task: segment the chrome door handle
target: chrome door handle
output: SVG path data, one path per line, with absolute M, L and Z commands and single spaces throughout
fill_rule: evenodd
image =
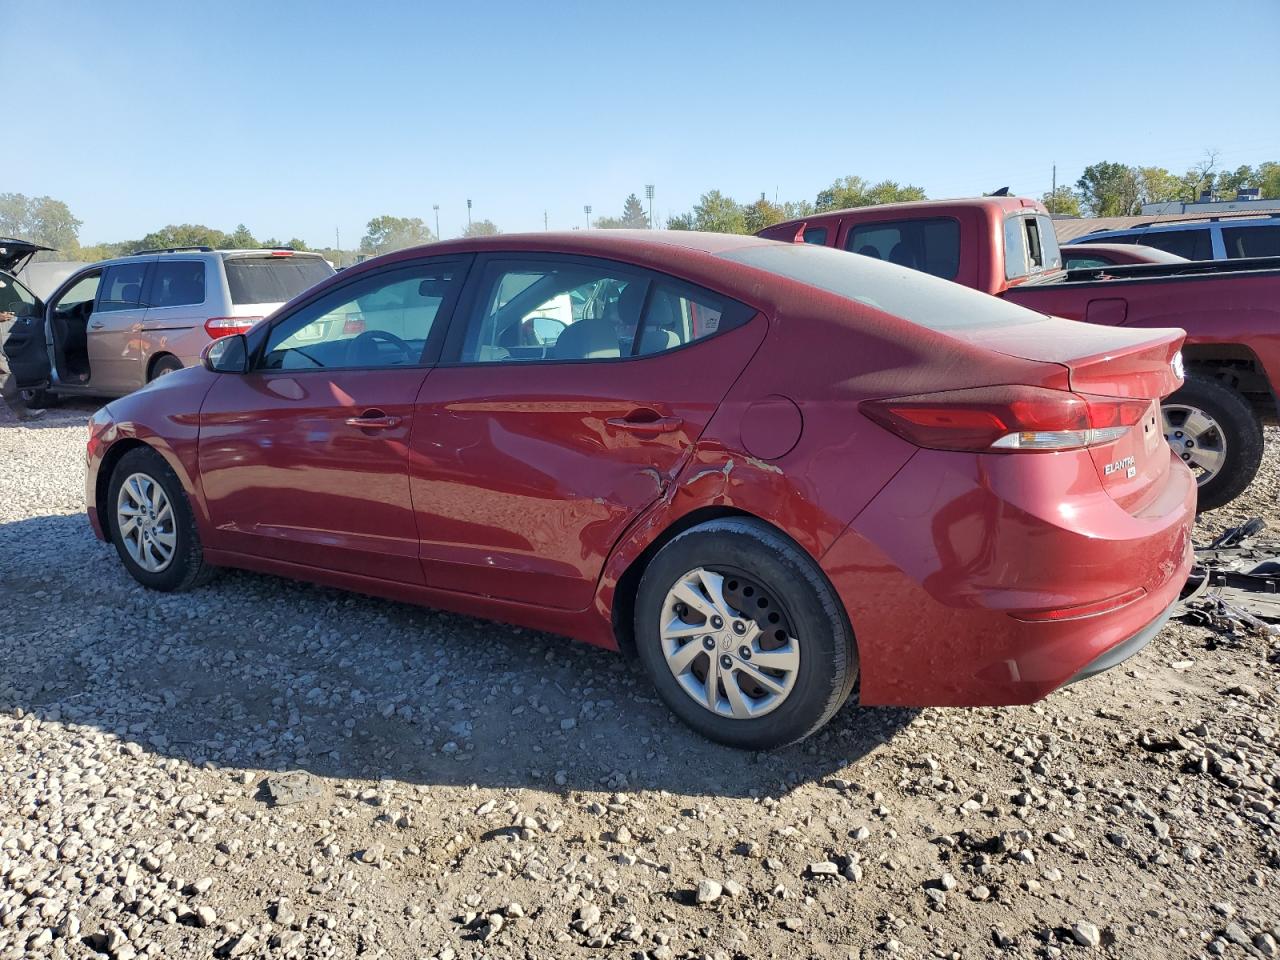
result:
M 89 325 L 91 329 L 101 329 L 105 326 L 105 322 L 97 321 L 99 322 L 94 322 Z
M 683 422 L 680 417 L 660 417 L 655 419 L 643 420 L 624 418 L 610 418 L 606 421 L 609 426 L 642 436 L 655 436 L 676 431 L 682 426 Z
M 363 430 L 374 430 L 391 429 L 399 426 L 402 421 L 401 417 L 380 415 L 365 416 L 346 418 L 346 424 Z

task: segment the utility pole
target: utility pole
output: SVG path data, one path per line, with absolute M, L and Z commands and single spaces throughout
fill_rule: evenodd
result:
M 441 239 L 439 220 L 439 216 L 440 204 L 433 204 L 433 209 L 435 216 L 436 237 L 437 241 Z
M 655 187 L 652 183 L 645 186 L 645 194 L 648 201 L 649 209 L 649 225 L 650 229 L 656 229 L 653 214 L 653 204 L 655 192 Z
M 544 209 L 544 232 L 549 230 L 548 219 L 548 215 L 547 210 Z
M 339 228 L 335 225 L 335 248 L 337 252 L 338 260 L 339 261 L 338 266 L 341 266 L 342 254 L 341 255 L 340 235 Z
M 586 216 L 587 229 L 590 230 L 591 228 L 591 220 L 592 206 L 588 204 L 589 205 L 584 205 L 584 212 Z
M 1056 214 L 1056 164 L 1054 164 L 1052 168 L 1052 187 L 1050 207 L 1051 216 Z
M 472 202 L 471 198 L 466 200 L 468 223 L 468 233 L 470 233 L 472 222 L 471 218 Z

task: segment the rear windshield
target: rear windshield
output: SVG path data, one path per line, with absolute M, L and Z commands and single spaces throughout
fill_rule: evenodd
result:
M 972 328 L 1009 326 L 1040 321 L 1042 315 L 1002 300 L 897 264 L 883 262 L 867 256 L 853 256 L 835 249 L 804 244 L 771 243 L 767 245 L 738 248 L 721 254 L 724 258 L 764 270 L 838 295 L 936 331 Z
M 290 300 L 310 287 L 331 275 L 333 271 L 322 258 L 313 256 L 267 257 L 234 257 L 225 259 L 226 272 L 232 303 L 239 304 L 278 303 Z

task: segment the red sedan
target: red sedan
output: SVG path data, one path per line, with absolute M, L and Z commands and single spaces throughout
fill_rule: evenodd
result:
M 496 237 L 436 244 L 373 259 L 312 288 L 247 333 L 215 341 L 201 366 L 177 372 L 103 408 L 90 423 L 88 519 L 139 582 L 158 591 L 192 588 L 218 566 L 240 567 L 515 623 L 638 654 L 670 709 L 709 738 L 761 749 L 800 739 L 825 724 L 857 686 L 862 704 L 965 705 L 1026 703 L 1119 662 L 1146 643 L 1165 619 L 1189 568 L 1196 484 L 1162 439 L 1157 402 L 1180 385 L 1180 331 L 1100 327 L 1046 317 L 916 271 L 823 248 L 722 234 L 606 232 Z

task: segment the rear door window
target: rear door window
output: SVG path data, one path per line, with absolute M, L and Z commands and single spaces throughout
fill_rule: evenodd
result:
M 1280 225 L 1272 226 L 1260 226 L 1223 227 L 1222 234 L 1227 256 L 1232 259 L 1255 257 L 1273 257 L 1280 256 Z
M 152 307 L 166 307 L 202 304 L 205 300 L 205 263 L 201 261 L 159 261 L 154 272 L 150 299 Z
M 828 229 L 825 227 L 809 227 L 804 230 L 803 235 L 803 242 L 818 245 L 827 245 Z
M 1210 230 L 1206 228 L 1170 231 L 1151 231 L 1136 236 L 1134 242 L 1153 247 L 1184 257 L 1189 260 L 1212 260 L 1213 256 Z
M 235 305 L 277 303 L 288 301 L 322 280 L 332 275 L 333 271 L 323 259 L 313 256 L 268 256 L 258 257 L 227 257 L 224 262 L 231 299 Z
M 142 293 L 146 272 L 149 262 L 142 261 L 109 266 L 104 270 L 98 303 L 95 312 L 110 312 L 138 308 L 142 302 Z
M 845 250 L 915 269 L 945 279 L 954 279 L 958 272 L 960 256 L 960 230 L 958 221 L 948 218 L 918 219 L 870 224 L 858 224 L 851 228 L 845 242 Z

